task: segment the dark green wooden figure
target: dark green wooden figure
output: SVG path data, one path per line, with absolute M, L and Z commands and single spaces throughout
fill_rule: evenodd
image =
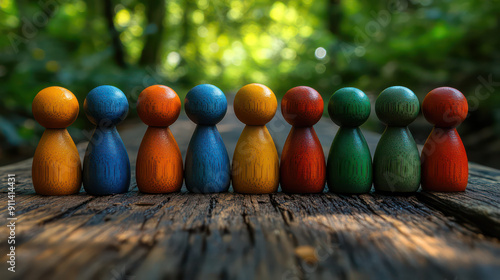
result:
M 391 192 L 414 192 L 418 190 L 420 183 L 421 169 L 419 151 L 412 135 L 407 126 L 417 118 L 420 109 L 419 100 L 409 88 L 398 86 L 388 88 L 381 92 L 376 101 L 375 108 L 378 118 L 387 126 L 378 144 L 375 152 L 373 161 L 374 175 L 374 187 L 376 191 Z
M 372 161 L 370 151 L 366 141 L 359 127 L 362 124 L 367 120 L 371 111 L 370 99 L 360 90 L 349 86 L 338 90 L 331 97 L 328 106 L 328 113 L 333 122 L 340 126 L 331 146 L 327 162 L 327 182 L 330 191 L 338 193 L 366 193 L 371 190 L 372 182 Z

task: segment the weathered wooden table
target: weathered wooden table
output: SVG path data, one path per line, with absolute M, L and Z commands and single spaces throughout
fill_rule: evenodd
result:
M 90 196 L 84 193 L 62 197 L 46 197 L 35 195 L 31 181 L 31 160 L 0 168 L 2 178 L 0 211 L 5 224 L 0 228 L 1 279 L 161 279 L 183 278 L 188 279 L 343 279 L 362 278 L 385 279 L 500 279 L 500 171 L 471 163 L 468 189 L 463 193 L 419 193 L 407 196 L 391 196 L 374 193 L 363 195 L 349 196 L 326 193 L 314 195 L 290 195 L 279 193 L 268 195 L 243 195 L 231 193 L 201 195 L 185 192 L 161 195 L 139 194 L 132 174 L 131 192 L 125 194 L 101 197 Z M 16 273 L 7 271 L 8 237 L 10 232 L 7 226 L 7 173 L 16 173 Z M 235 117 L 230 106 L 227 116 L 218 126 L 231 158 L 243 126 Z M 121 130 L 134 172 L 136 154 L 146 126 L 138 123 Z M 194 127 L 182 111 L 180 118 L 171 128 L 184 155 Z M 280 153 L 290 128 L 278 113 L 268 126 Z M 326 154 L 338 128 L 328 119 L 322 119 L 315 127 Z M 373 154 L 380 135 L 364 132 Z M 83 157 L 86 142 L 78 145 Z

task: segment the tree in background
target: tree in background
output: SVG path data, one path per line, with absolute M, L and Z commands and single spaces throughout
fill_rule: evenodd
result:
M 200 83 L 214 83 L 226 92 L 234 92 L 243 84 L 257 82 L 267 84 L 280 97 L 292 86 L 308 85 L 317 89 L 326 99 L 337 89 L 344 86 L 357 87 L 374 96 L 386 87 L 397 84 L 409 87 L 421 98 L 433 88 L 443 85 L 454 86 L 467 95 L 471 109 L 470 117 L 461 128 L 464 132 L 475 130 L 474 137 L 463 137 L 470 150 L 480 146 L 484 154 L 499 154 L 500 114 L 497 84 L 500 79 L 499 27 L 500 2 L 496 1 L 455 0 L 451 1 L 415 0 L 380 1 L 358 0 L 314 0 L 273 2 L 261 0 L 248 1 L 228 0 L 217 1 L 199 0 L 191 1 L 179 0 L 121 1 L 109 0 L 73 1 L 51 0 L 43 1 L 0 1 L 0 77 L 2 84 L 0 91 L 0 135 L 2 159 L 6 158 L 6 151 L 30 157 L 43 130 L 31 118 L 31 102 L 38 91 L 47 86 L 58 85 L 66 87 L 75 93 L 80 103 L 94 86 L 110 84 L 120 87 L 128 96 L 133 107 L 139 92 L 148 85 L 162 83 L 171 86 L 182 96 L 192 87 Z M 69 130 L 76 139 L 86 139 L 82 129 L 89 125 L 81 113 L 80 118 Z

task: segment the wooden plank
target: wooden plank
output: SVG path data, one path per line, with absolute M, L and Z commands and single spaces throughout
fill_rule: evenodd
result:
M 420 200 L 447 214 L 474 224 L 486 234 L 500 238 L 500 170 L 498 170 L 469 162 L 469 183 L 465 192 L 459 193 L 419 192 L 417 196 Z M 335 134 L 332 131 L 336 133 L 336 127 L 330 120 L 323 118 L 315 127 L 326 154 L 328 153 L 328 147 L 324 145 L 330 140 L 329 146 Z M 380 135 L 365 131 L 363 131 L 373 156 Z
M 268 227 L 280 228 L 284 227 L 284 222 L 279 214 L 269 201 L 269 196 L 247 196 L 227 193 L 218 195 L 209 195 L 187 194 L 189 201 L 184 202 L 189 204 L 194 200 L 200 207 L 200 211 L 191 213 L 185 211 L 178 213 L 175 209 L 173 213 L 164 215 L 159 224 L 159 228 L 166 228 L 160 237 L 164 241 L 157 244 L 142 266 L 138 268 L 137 275 L 143 275 L 154 278 L 184 277 L 190 279 L 218 279 L 222 277 L 233 278 L 244 276 L 244 280 L 259 277 L 272 278 L 281 277 L 281 268 L 287 265 L 294 267 L 295 260 L 292 251 L 293 247 L 285 232 L 277 230 L 268 232 Z
M 469 164 L 470 171 L 468 188 L 462 193 L 451 193 L 423 192 L 419 193 L 418 198 L 422 201 L 448 214 L 469 222 L 473 223 L 486 234 L 500 238 L 500 173 L 498 170 L 487 168 L 474 164 Z
M 26 265 L 21 262 L 17 274 L 21 278 L 38 279 L 50 276 L 57 278 L 65 278 L 82 274 L 93 274 L 106 267 L 106 262 L 124 255 L 128 261 L 132 261 L 136 257 L 140 257 L 142 252 L 147 252 L 147 248 L 136 238 L 131 238 L 125 241 L 117 234 L 126 234 L 128 230 L 137 233 L 142 227 L 142 223 L 152 215 L 150 214 L 158 211 L 168 198 L 164 196 L 139 195 L 135 191 L 122 195 L 99 197 L 69 215 L 31 229 L 38 232 L 35 236 L 24 243 L 18 248 L 18 256 Z M 108 280 L 110 271 L 106 271 Z M 143 206 L 145 201 L 150 206 Z M 136 248 L 131 252 L 130 247 Z
M 445 279 L 464 278 L 485 279 L 500 271 L 500 244 L 497 240 L 476 233 L 473 226 L 465 227 L 420 203 L 414 196 L 396 197 L 371 194 L 359 196 L 339 196 L 332 194 L 308 195 L 293 195 L 279 194 L 250 196 L 229 193 L 209 195 L 182 193 L 166 195 L 141 195 L 131 191 L 129 194 L 97 198 L 71 215 L 40 226 L 41 232 L 18 248 L 19 265 L 18 278 L 30 279 L 55 278 L 108 279 L 117 275 L 162 278 L 177 277 L 193 279 L 245 278 L 326 278 L 372 277 L 377 278 L 408 277 Z M 307 263 L 293 253 L 298 246 L 310 246 L 317 255 L 318 262 Z
M 184 187 L 182 193 L 159 195 L 139 194 L 132 177 L 132 191 L 126 194 L 102 197 L 87 196 L 83 191 L 78 195 L 62 197 L 42 197 L 34 194 L 30 181 L 31 164 L 30 160 L 0 168 L 3 173 L 15 172 L 18 179 L 17 212 L 19 216 L 17 235 L 18 272 L 15 279 L 75 278 L 82 279 L 123 279 L 129 277 L 182 278 L 205 279 L 236 278 L 243 279 L 266 278 L 295 279 L 317 278 L 321 279 L 370 277 L 375 278 L 414 278 L 457 279 L 462 278 L 489 279 L 500 273 L 500 241 L 496 237 L 498 218 L 495 206 L 500 190 L 497 189 L 500 171 L 471 164 L 471 181 L 468 191 L 462 194 L 437 194 L 423 193 L 407 196 L 383 196 L 375 193 L 359 196 L 340 196 L 328 193 L 315 195 L 287 195 L 282 193 L 250 196 L 231 193 L 204 195 L 187 193 Z M 231 158 L 243 125 L 236 119 L 230 106 L 227 116 L 218 126 Z M 133 122 L 121 134 L 129 153 L 134 177 L 136 153 L 147 126 Z M 180 118 L 171 128 L 184 156 L 195 125 L 182 113 Z M 315 128 L 326 155 L 337 129 L 329 119 L 322 119 Z M 290 128 L 279 113 L 268 127 L 280 152 Z M 13 276 L 6 273 L 6 246 L 0 246 L 1 278 Z M 380 135 L 364 132 L 373 154 Z M 302 252 L 299 257 L 296 250 L 301 248 L 315 261 L 307 263 Z M 0 241 L 9 233 L 3 226 L 0 230 Z M 6 194 L 6 184 L 1 184 L 0 193 Z M 80 143 L 79 149 L 82 153 L 86 146 Z M 0 209 L 1 216 L 6 217 L 5 209 Z M 488 223 L 492 228 L 491 232 L 485 228 Z M 450 211 L 451 205 L 459 210 Z M 449 217 L 439 211 L 454 215 Z
M 323 273 L 342 278 L 401 278 L 424 279 L 422 278 L 448 279 L 478 277 L 487 277 L 488 271 L 495 271 L 499 266 L 496 249 L 490 252 L 484 251 L 498 246 L 498 240 L 476 234 L 423 205 L 413 196 L 402 197 L 377 195 L 343 196 L 328 194 L 309 196 L 291 196 L 276 194 L 275 198 L 282 212 L 288 213 L 286 219 L 293 232 L 302 231 L 302 234 L 295 234 L 298 245 L 308 245 L 323 252 L 319 267 L 306 275 L 312 277 Z M 307 227 L 301 226 L 307 223 Z

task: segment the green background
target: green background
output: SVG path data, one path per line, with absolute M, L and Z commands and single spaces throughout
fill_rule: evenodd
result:
M 251 82 L 266 84 L 280 97 L 291 87 L 305 85 L 315 88 L 322 94 L 326 104 L 333 91 L 348 86 L 361 88 L 373 101 L 383 89 L 395 85 L 406 86 L 413 90 L 422 102 L 426 93 L 438 86 L 452 86 L 463 92 L 469 101 L 470 115 L 459 129 L 471 160 L 500 168 L 500 51 L 500 1 L 449 0 L 445 1 L 419 0 L 371 1 L 367 0 L 245 1 L 234 0 L 220 1 L 197 0 L 193 1 L 133 1 L 92 0 L 88 1 L 26 1 L 0 0 L 0 165 L 32 156 L 43 129 L 31 117 L 31 103 L 36 93 L 45 87 L 55 85 L 66 87 L 76 95 L 81 105 L 88 91 L 99 85 L 108 84 L 121 88 L 133 106 L 143 88 L 153 84 L 165 84 L 175 89 L 182 99 L 190 88 L 201 83 L 213 83 L 228 94 Z M 421 116 L 410 128 L 418 143 L 424 142 L 431 128 Z M 77 142 L 86 139 L 81 130 L 91 125 L 81 112 L 79 118 L 69 130 Z M 373 112 L 364 128 L 381 132 L 383 128 Z M 131 105 L 131 118 L 137 115 Z

